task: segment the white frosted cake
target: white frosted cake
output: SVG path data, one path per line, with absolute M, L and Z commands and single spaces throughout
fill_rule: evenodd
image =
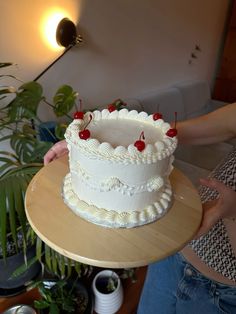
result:
M 152 222 L 162 217 L 171 206 L 172 192 L 169 180 L 169 176 L 172 170 L 173 153 L 177 145 L 177 139 L 169 124 L 144 112 L 130 111 L 126 109 L 111 111 L 105 109 L 101 111 L 87 112 L 82 119 L 76 119 L 68 126 L 65 136 L 69 151 L 69 172 L 65 178 L 63 186 L 63 197 L 65 202 L 76 214 L 89 221 L 100 225 L 114 228 L 125 227 L 134 227 Z

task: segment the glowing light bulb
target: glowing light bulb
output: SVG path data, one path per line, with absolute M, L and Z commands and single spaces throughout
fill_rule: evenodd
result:
M 64 10 L 57 8 L 53 8 L 55 9 L 52 9 L 46 14 L 42 20 L 41 28 L 41 32 L 43 39 L 47 45 L 51 47 L 54 50 L 63 50 L 64 48 L 58 45 L 57 41 L 56 40 L 56 33 L 57 27 L 59 23 L 63 18 L 67 17 L 71 19 L 67 12 L 63 11 Z

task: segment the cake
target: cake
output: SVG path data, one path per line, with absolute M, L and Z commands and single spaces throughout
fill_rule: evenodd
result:
M 125 109 L 110 112 L 107 108 L 101 111 L 88 112 L 80 119 L 74 119 L 67 129 L 65 135 L 69 152 L 69 171 L 64 180 L 62 193 L 65 202 L 76 214 L 93 223 L 112 228 L 130 228 L 150 223 L 164 216 L 172 204 L 172 191 L 169 176 L 173 168 L 172 164 L 174 159 L 173 153 L 177 145 L 176 129 L 171 128 L 170 124 L 162 120 L 161 114 L 149 115 L 145 112 L 129 111 Z

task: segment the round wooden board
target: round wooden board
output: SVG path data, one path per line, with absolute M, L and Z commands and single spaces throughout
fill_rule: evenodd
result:
M 52 162 L 37 173 L 29 185 L 26 194 L 25 204 L 26 206 L 26 214 L 30 224 L 38 236 L 47 244 L 56 251 L 74 260 L 94 266 L 114 268 L 123 268 L 143 266 L 162 259 L 178 251 L 186 245 L 192 238 L 200 225 L 202 216 L 202 208 L 197 191 L 190 181 L 178 170 L 174 169 L 170 178 L 174 193 L 174 204 L 167 214 L 161 219 L 155 222 L 139 227 L 127 229 L 112 229 L 99 226 L 86 221 L 73 213 L 64 203 L 61 196 L 62 184 L 63 178 L 68 172 L 68 162 L 67 155 Z

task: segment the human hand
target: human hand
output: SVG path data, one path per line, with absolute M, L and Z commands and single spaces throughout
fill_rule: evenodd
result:
M 44 156 L 44 165 L 46 165 L 55 159 L 56 159 L 68 153 L 68 151 L 67 144 L 65 140 L 63 140 L 58 142 L 53 146 L 49 149 L 49 150 Z
M 200 179 L 201 184 L 215 190 L 219 192 L 219 197 L 215 200 L 207 202 L 203 204 L 203 216 L 202 220 L 201 225 L 195 237 L 196 238 L 200 237 L 211 229 L 220 219 L 229 218 L 235 218 L 236 216 L 235 203 L 236 205 L 236 192 L 229 187 L 219 181 L 215 179 Z

